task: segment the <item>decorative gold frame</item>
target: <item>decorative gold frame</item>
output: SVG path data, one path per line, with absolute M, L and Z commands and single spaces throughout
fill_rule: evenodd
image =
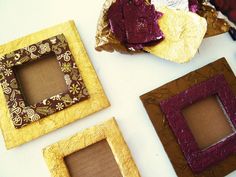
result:
M 123 177 L 140 177 L 138 170 L 131 156 L 131 154 L 124 140 L 116 122 L 114 118 L 113 118 L 99 125 L 96 125 L 81 132 L 76 134 L 75 135 L 64 140 L 58 142 L 43 149 L 43 154 L 46 162 L 51 173 L 51 177 L 70 177 L 69 173 L 66 166 L 64 162 L 64 157 L 75 152 L 87 147 L 100 141 L 106 139 L 112 151 L 119 168 Z
M 46 118 L 40 120 L 32 123 L 30 125 L 17 129 L 13 125 L 8 107 L 5 98 L 2 88 L 0 88 L 0 125 L 7 149 L 9 149 L 20 145 L 39 137 L 64 126 L 77 120 L 110 106 L 109 102 L 105 94 L 94 69 L 90 61 L 73 21 L 69 21 L 50 28 L 32 34 L 3 45 L 0 45 L 0 58 L 6 54 L 16 50 L 36 43 L 43 40 L 59 34 L 63 34 L 67 41 L 72 54 L 74 57 L 75 62 L 79 70 L 90 96 L 90 98 L 61 111 L 46 117 Z

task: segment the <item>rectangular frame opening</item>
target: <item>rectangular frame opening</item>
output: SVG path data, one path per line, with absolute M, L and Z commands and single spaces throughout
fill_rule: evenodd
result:
M 107 141 L 106 140 L 102 140 L 85 148 L 64 157 L 64 161 L 66 165 L 71 177 L 122 177 L 120 170 L 116 162 L 113 154 Z

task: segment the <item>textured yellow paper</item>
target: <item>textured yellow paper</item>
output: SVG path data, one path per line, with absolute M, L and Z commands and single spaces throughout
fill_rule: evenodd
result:
M 25 143 L 41 136 L 66 125 L 74 121 L 82 118 L 88 115 L 98 111 L 109 106 L 109 102 L 97 77 L 96 73 L 89 59 L 73 21 L 68 21 L 68 22 L 43 30 L 0 46 L 0 56 L 10 52 L 27 46 L 51 37 L 63 33 L 68 42 L 71 51 L 77 65 L 79 69 L 83 79 L 90 96 L 90 98 L 57 113 L 51 115 L 47 117 L 29 125 L 20 129 L 15 129 L 12 123 L 6 102 L 3 93 L 2 88 L 0 88 L 0 122 L 1 128 L 7 149 L 9 149 Z
M 150 53 L 164 59 L 179 63 L 183 63 L 187 62 L 193 58 L 197 51 L 203 39 L 207 29 L 207 24 L 205 19 L 194 13 L 181 10 L 175 10 L 164 7 L 165 8 L 157 9 L 165 14 L 163 16 L 158 22 L 165 36 L 165 39 L 157 45 L 148 47 L 145 47 L 145 50 Z
M 43 152 L 44 157 L 50 171 L 52 177 L 69 177 L 69 174 L 63 159 L 66 156 L 87 147 L 88 146 L 100 141 L 106 139 L 112 151 L 120 170 L 123 177 L 140 177 L 138 170 L 131 156 L 131 154 L 123 138 L 116 122 L 114 118 L 107 121 L 102 124 L 89 128 L 67 139 L 58 142 L 44 149 Z

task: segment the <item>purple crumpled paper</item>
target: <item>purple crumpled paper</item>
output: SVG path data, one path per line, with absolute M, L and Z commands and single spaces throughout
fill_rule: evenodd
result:
M 131 50 L 139 50 L 144 48 L 142 47 L 150 45 L 155 44 L 161 41 L 164 37 L 164 35 L 157 23 L 158 19 L 162 17 L 163 13 L 155 11 L 154 6 L 149 4 L 144 0 L 116 0 L 116 2 L 112 4 L 108 11 L 108 17 L 111 30 L 120 42 L 122 42 L 128 48 Z

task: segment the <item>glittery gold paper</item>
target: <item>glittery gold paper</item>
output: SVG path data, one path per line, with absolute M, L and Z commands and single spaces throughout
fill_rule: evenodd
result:
M 82 132 L 78 133 L 73 136 L 49 146 L 43 150 L 43 154 L 46 162 L 51 173 L 51 177 L 69 177 L 69 173 L 63 159 L 66 156 L 87 147 L 100 141 L 106 139 L 111 149 L 123 177 L 140 177 L 138 170 L 131 156 L 131 154 L 123 138 L 116 122 L 114 118 L 101 124 L 87 129 Z
M 124 45 L 121 44 L 119 40 L 117 40 L 115 36 L 112 33 L 109 26 L 109 22 L 107 16 L 107 12 L 112 3 L 116 2 L 114 1 L 116 0 L 106 0 L 104 4 L 103 5 L 102 9 L 98 22 L 97 26 L 96 39 L 96 44 L 95 49 L 99 51 L 106 50 L 104 51 L 112 52 L 115 50 L 120 52 L 125 53 L 129 52 Z
M 148 52 L 161 58 L 165 59 L 179 63 L 183 63 L 187 62 L 194 57 L 202 41 L 207 29 L 207 24 L 205 19 L 194 13 L 181 10 L 175 10 L 166 8 L 157 9 L 163 13 L 164 13 L 163 17 L 158 21 L 159 25 L 165 36 L 165 39 L 157 45 L 143 48 Z
M 89 59 L 85 49 L 78 33 L 75 25 L 73 21 L 69 21 L 58 25 L 32 34 L 0 46 L 0 56 L 10 52 L 30 45 L 59 34 L 63 34 L 67 40 L 70 49 L 73 55 L 80 72 L 90 96 L 90 98 L 84 101 L 74 105 L 66 109 L 45 118 L 20 129 L 15 129 L 13 125 L 11 120 L 9 111 L 3 94 L 2 87 L 0 90 L 0 125 L 7 149 L 9 149 L 20 145 L 39 137 L 59 128 L 64 126 L 74 121 L 82 118 L 88 115 L 98 111 L 109 106 L 109 102 L 105 94 L 94 69 Z
M 202 5 L 201 3 L 200 9 L 198 13 L 200 16 L 204 17 L 207 21 L 207 31 L 205 37 L 208 37 L 218 35 L 229 31 L 230 26 L 228 22 L 227 21 L 223 19 L 218 17 L 218 13 L 215 8 L 212 7 L 203 3 Z
M 188 62 L 192 58 L 193 58 L 198 49 L 205 34 L 206 30 L 206 19 L 202 18 L 196 14 L 186 11 L 182 10 L 172 10 L 167 8 L 157 9 L 157 10 L 162 11 L 164 14 L 162 18 L 158 21 L 159 25 L 165 36 L 165 39 L 157 45 L 143 48 L 148 52 L 162 58 L 172 61 L 180 63 Z M 96 50 L 100 51 L 105 50 L 111 52 L 115 50 L 124 53 L 132 53 L 127 48 L 118 41 L 112 33 L 110 29 L 109 24 L 107 17 L 107 12 L 111 4 L 116 0 L 106 0 L 103 7 L 100 17 L 98 21 L 96 39 Z

